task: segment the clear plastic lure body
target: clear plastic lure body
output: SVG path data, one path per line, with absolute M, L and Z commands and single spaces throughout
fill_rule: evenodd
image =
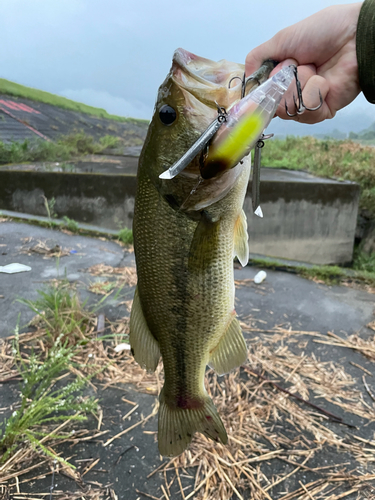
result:
M 201 152 L 209 142 L 208 154 L 201 168 L 201 175 L 204 180 L 214 177 L 220 172 L 234 167 L 243 157 L 247 155 L 254 146 L 273 117 L 282 97 L 295 76 L 294 65 L 284 68 L 247 95 L 238 101 L 227 112 L 220 111 L 218 118 L 214 120 L 201 136 L 177 162 L 159 176 L 162 179 L 172 179 L 186 168 L 195 156 Z
M 288 66 L 280 71 L 231 107 L 227 112 L 226 120 L 214 136 L 209 146 L 208 154 L 201 172 L 202 177 L 207 179 L 215 175 L 215 172 L 233 168 L 243 157 L 247 155 L 257 142 L 265 129 L 269 125 L 284 94 L 294 78 L 294 66 Z

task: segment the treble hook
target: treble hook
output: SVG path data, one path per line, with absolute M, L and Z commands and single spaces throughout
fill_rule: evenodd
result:
M 293 69 L 296 83 L 297 91 L 297 100 L 293 93 L 293 99 L 296 110 L 295 114 L 290 113 L 288 109 L 287 103 L 285 100 L 285 108 L 286 114 L 290 117 L 294 117 L 294 116 L 303 114 L 305 110 L 310 111 L 315 111 L 321 108 L 323 103 L 323 99 L 319 88 L 320 104 L 314 108 L 310 108 L 305 105 L 303 101 L 301 85 L 298 76 L 297 67 L 293 65 Z M 298 105 L 296 104 L 298 99 Z
M 238 76 L 235 76 L 231 78 L 228 84 L 228 88 L 232 87 L 231 86 L 231 82 L 236 79 L 242 80 L 241 81 L 241 99 L 245 96 L 246 84 L 246 74 L 244 73 L 242 78 Z

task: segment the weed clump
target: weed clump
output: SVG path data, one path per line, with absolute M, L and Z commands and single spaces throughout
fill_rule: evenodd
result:
M 78 294 L 71 286 L 67 280 L 62 280 L 50 285 L 44 290 L 38 290 L 38 298 L 34 300 L 19 299 L 20 302 L 30 308 L 36 315 L 33 321 L 35 325 L 42 326 L 45 330 L 47 339 L 52 346 L 60 336 L 62 341 L 74 345 L 81 341 L 85 341 L 86 337 L 84 333 L 88 326 L 90 321 L 90 314 L 84 310 L 85 303 L 81 304 Z
M 76 377 L 64 387 L 59 387 L 56 380 L 68 370 L 73 361 L 75 346 L 67 346 L 67 342 L 63 342 L 63 337 L 62 333 L 55 340 L 44 359 L 32 352 L 26 362 L 20 350 L 18 331 L 17 327 L 15 334 L 13 353 L 15 357 L 17 369 L 22 378 L 20 407 L 13 412 L 9 419 L 4 421 L 0 426 L 0 449 L 4 450 L 0 461 L 4 463 L 22 441 L 27 440 L 34 449 L 43 451 L 47 455 L 64 463 L 65 461 L 50 451 L 43 443 L 43 438 L 58 439 L 59 435 L 43 430 L 43 425 L 60 424 L 66 421 L 82 421 L 86 419 L 85 413 L 97 410 L 97 402 L 92 398 L 76 398 L 89 379 Z
M 66 216 L 64 216 L 63 219 L 66 228 L 70 231 L 74 233 L 78 233 L 79 231 L 79 227 L 77 222 L 70 218 Z
M 100 145 L 95 143 L 93 137 L 86 134 L 82 132 L 79 133 L 71 134 L 61 137 L 57 143 L 68 148 L 70 151 L 75 153 L 79 155 L 86 154 L 93 154 L 100 151 L 101 148 Z
M 320 280 L 328 284 L 338 284 L 346 275 L 345 271 L 341 268 L 337 266 L 318 266 L 308 267 L 300 266 L 298 269 L 298 273 L 303 277 Z
M 109 149 L 113 149 L 119 147 L 121 143 L 120 139 L 118 137 L 109 135 L 104 135 L 106 136 L 101 137 L 99 141 L 100 144 L 104 149 L 108 148 Z
M 127 244 L 133 244 L 133 234 L 131 229 L 125 228 L 121 230 L 120 230 L 118 234 L 118 238 L 122 243 Z
M 370 273 L 375 273 L 375 251 L 369 255 L 357 248 L 354 253 L 353 265 L 353 269 Z
M 120 138 L 108 135 L 100 138 L 99 142 L 95 142 L 93 137 L 82 132 L 61 136 L 56 142 L 41 139 L 18 141 L 13 141 L 9 143 L 0 142 L 0 164 L 11 164 L 40 161 L 65 162 L 74 158 L 89 154 L 96 154 L 100 153 L 107 148 L 114 148 L 119 146 L 121 142 Z M 64 164 L 63 169 L 70 171 Z

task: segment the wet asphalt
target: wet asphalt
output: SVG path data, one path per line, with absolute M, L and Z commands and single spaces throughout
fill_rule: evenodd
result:
M 22 329 L 32 318 L 34 314 L 16 300 L 20 298 L 35 300 L 38 291 L 52 279 L 64 277 L 70 281 L 78 284 L 82 298 L 93 305 L 99 297 L 88 291 L 88 285 L 97 279 L 88 273 L 88 268 L 96 264 L 102 263 L 115 267 L 134 266 L 134 255 L 125 248 L 113 241 L 77 235 L 69 235 L 62 232 L 23 223 L 4 221 L 0 223 L 0 267 L 15 262 L 30 266 L 32 271 L 16 274 L 0 274 L 0 339 L 12 334 L 18 321 Z M 304 279 L 294 274 L 267 270 L 267 280 L 258 287 L 254 285 L 239 287 L 236 292 L 236 311 L 241 319 L 250 315 L 255 320 L 261 320 L 261 328 L 267 329 L 279 325 L 296 330 L 318 331 L 325 334 L 330 331 L 344 337 L 357 333 L 366 339 L 375 333 L 365 326 L 374 320 L 375 297 L 372 293 L 341 286 L 329 286 Z M 87 479 L 111 486 L 120 500 L 135 500 L 140 498 L 137 489 L 158 497 L 162 494 L 159 488 L 163 481 L 162 475 L 156 474 L 147 480 L 148 475 L 161 463 L 154 432 L 157 427 L 157 418 L 151 418 L 144 427 L 140 426 L 105 448 L 100 440 L 78 444 L 73 451 L 68 447 L 63 452 L 80 460 L 97 457 L 101 459 L 95 470 L 87 475 Z M 130 423 L 123 423 L 122 416 L 131 409 L 131 405 L 122 401 L 122 396 L 140 405 L 133 421 L 142 415 L 149 415 L 156 396 L 140 393 L 132 386 L 127 385 L 118 389 L 110 388 L 98 393 L 104 413 L 103 421 L 109 437 L 115 435 Z M 340 361 L 361 386 L 363 372 L 350 363 L 358 364 L 375 374 L 374 364 L 357 352 L 345 348 L 316 344 L 309 339 L 304 349 L 323 361 Z M 118 320 L 130 314 L 120 302 L 133 297 L 134 289 L 124 288 L 120 297 L 103 305 L 103 311 L 110 320 Z M 28 248 L 39 242 L 43 242 L 50 247 L 58 244 L 69 253 L 57 261 L 36 253 L 27 252 Z M 0 385 L 0 408 L 8 407 L 18 399 L 18 382 L 12 382 Z M 58 488 L 67 493 L 78 489 L 74 481 L 59 474 L 56 480 Z M 240 280 L 252 279 L 260 269 L 249 266 L 243 269 L 235 269 L 235 279 Z M 31 486 L 25 486 L 25 491 L 36 492 L 48 492 L 50 485 L 50 475 Z M 372 436 L 375 430 L 374 424 L 363 430 L 363 437 Z M 364 422 L 358 417 L 351 415 L 353 424 L 360 428 Z M 329 463 L 333 459 L 329 454 L 318 458 Z M 87 425 L 94 427 L 97 421 L 91 416 Z M 32 474 L 45 473 L 50 470 L 35 470 Z M 320 402 L 329 411 L 331 405 Z M 349 455 L 342 460 L 354 460 Z M 280 462 L 280 469 L 287 466 Z

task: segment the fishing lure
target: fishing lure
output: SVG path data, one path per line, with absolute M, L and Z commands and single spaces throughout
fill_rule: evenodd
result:
M 302 97 L 302 91 L 296 66 L 291 65 L 282 69 L 245 96 L 247 84 L 257 78 L 256 73 L 247 78 L 233 77 L 229 83 L 229 87 L 234 79 L 238 78 L 242 80 L 241 91 L 241 98 L 227 110 L 222 107 L 218 106 L 218 116 L 183 156 L 173 165 L 159 176 L 162 179 L 172 179 L 184 170 L 196 156 L 208 147 L 208 151 L 200 171 L 202 179 L 210 179 L 219 172 L 233 168 L 245 156 L 255 147 L 252 181 L 252 207 L 255 214 L 260 217 L 264 217 L 260 205 L 260 177 L 261 151 L 265 140 L 271 138 L 274 134 L 264 135 L 264 131 L 272 119 L 283 96 L 294 78 L 296 82 L 297 92 L 297 99 L 293 96 L 296 112 L 291 115 L 285 101 L 285 106 L 288 116 L 302 114 L 305 110 L 314 111 L 322 107 L 323 101 L 320 91 L 320 104 L 314 108 L 305 107 Z

